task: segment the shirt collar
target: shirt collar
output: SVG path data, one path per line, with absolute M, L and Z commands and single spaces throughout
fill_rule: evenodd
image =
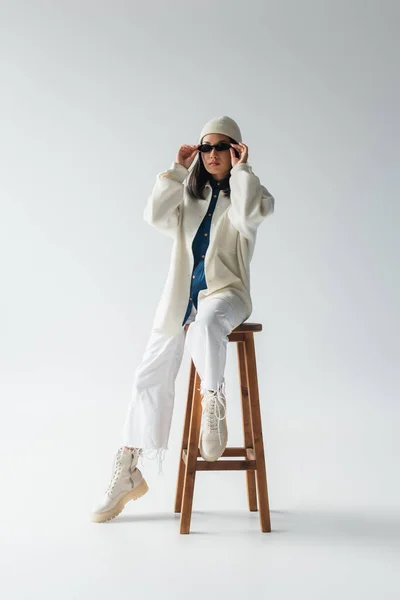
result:
M 221 189 L 225 187 L 230 178 L 230 175 L 228 175 L 224 178 L 221 180 L 216 180 L 211 174 L 209 178 L 210 185 L 211 185 L 213 189 Z

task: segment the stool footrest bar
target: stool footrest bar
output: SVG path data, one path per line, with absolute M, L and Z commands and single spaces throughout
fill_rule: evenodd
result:
M 216 470 L 256 470 L 256 463 L 254 449 L 252 448 L 231 447 L 226 449 L 219 460 L 210 462 L 203 459 L 202 460 L 200 452 L 198 449 L 195 467 L 195 471 Z M 223 460 L 223 457 L 238 457 L 239 455 L 247 458 L 243 460 Z M 185 464 L 187 464 L 187 449 L 182 449 L 182 459 Z

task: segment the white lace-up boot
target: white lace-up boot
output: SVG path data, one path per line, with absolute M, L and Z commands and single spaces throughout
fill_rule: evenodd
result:
M 228 435 L 226 417 L 226 401 L 224 387 L 224 381 L 219 387 L 218 391 L 212 391 L 201 388 L 202 398 L 202 417 L 199 446 L 201 456 L 207 461 L 215 461 L 219 459 L 223 453 L 227 445 Z
M 136 449 L 131 450 L 121 446 L 117 451 L 115 455 L 111 480 L 102 500 L 93 510 L 91 520 L 98 523 L 107 521 L 117 516 L 123 509 L 126 503 L 131 500 L 135 500 L 145 494 L 148 490 L 148 486 L 141 472 L 136 466 L 138 461 L 140 451 Z

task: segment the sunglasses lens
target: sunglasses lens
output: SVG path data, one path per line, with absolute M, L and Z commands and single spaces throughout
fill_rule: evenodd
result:
M 229 144 L 225 142 L 220 142 L 215 145 L 215 149 L 218 151 L 222 151 L 227 150 L 230 148 L 230 144 Z
M 229 149 L 230 148 L 230 144 L 225 142 L 221 142 L 214 145 L 216 151 L 224 151 Z M 213 146 L 211 144 L 205 143 L 206 144 L 201 144 L 199 148 L 200 152 L 204 152 L 205 153 L 211 152 Z

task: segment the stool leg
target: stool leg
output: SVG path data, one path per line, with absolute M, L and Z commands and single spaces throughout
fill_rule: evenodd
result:
M 271 532 L 271 527 L 268 494 L 264 448 L 262 430 L 258 384 L 255 349 L 254 344 L 254 336 L 252 332 L 245 334 L 245 352 L 249 394 L 250 398 L 250 406 L 253 435 L 253 439 L 256 462 L 256 471 L 258 498 L 261 530 L 264 532 Z
M 187 457 L 185 472 L 182 507 L 180 525 L 180 534 L 188 534 L 190 530 L 191 517 L 193 500 L 196 469 L 201 422 L 201 413 L 200 382 L 200 376 L 196 370 L 194 383 L 193 400 L 190 423 L 188 444 Z
M 246 369 L 245 350 L 243 342 L 237 342 L 237 348 L 239 371 L 240 389 L 241 393 L 244 439 L 245 448 L 253 448 L 253 443 L 251 419 L 249 401 L 247 376 Z M 246 472 L 247 492 L 249 511 L 257 511 L 256 479 L 254 470 L 247 470 Z
M 183 434 L 182 439 L 180 458 L 176 491 L 174 513 L 181 513 L 183 492 L 185 471 L 185 464 L 182 457 L 183 451 L 188 449 L 189 430 L 193 400 L 194 383 L 196 370 L 193 360 L 191 362 L 188 390 Z

